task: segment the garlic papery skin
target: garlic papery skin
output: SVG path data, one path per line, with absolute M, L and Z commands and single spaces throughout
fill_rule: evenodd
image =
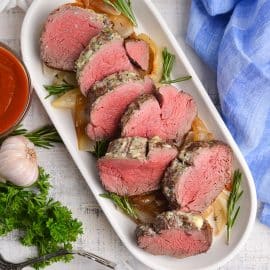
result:
M 13 136 L 6 139 L 2 144 L 0 151 L 0 177 L 10 182 L 15 185 L 25 187 L 32 185 L 36 181 L 38 177 L 39 172 L 36 153 L 33 143 L 23 136 Z

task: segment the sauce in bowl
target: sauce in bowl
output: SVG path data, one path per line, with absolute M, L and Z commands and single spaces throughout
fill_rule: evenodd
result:
M 0 44 L 0 136 L 5 135 L 15 127 L 22 119 L 28 107 L 30 99 L 30 83 L 28 75 L 26 70 L 24 66 L 20 60 L 4 45 Z

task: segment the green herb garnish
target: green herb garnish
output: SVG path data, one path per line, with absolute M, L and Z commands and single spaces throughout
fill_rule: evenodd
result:
M 53 253 L 59 250 L 64 249 L 70 251 L 72 250 L 72 242 L 76 241 L 79 235 L 83 233 L 82 227 L 82 223 L 72 217 L 71 211 L 60 203 L 48 197 L 49 190 L 51 186 L 49 182 L 49 175 L 45 173 L 44 169 L 40 168 L 38 181 L 32 187 L 26 188 L 17 187 L 8 183 L 0 183 L 0 236 L 4 236 L 14 230 L 18 230 L 23 233 L 20 242 L 26 246 L 36 246 L 39 256 L 43 256 L 49 253 Z M 62 257 L 58 257 L 45 262 L 34 265 L 36 269 L 44 267 L 54 262 L 61 261 L 69 262 L 73 258 L 71 254 Z
M 176 79 L 171 80 L 171 74 L 175 60 L 175 55 L 171 54 L 165 47 L 162 53 L 163 57 L 163 72 L 162 77 L 160 83 L 165 84 L 169 84 L 176 83 L 188 80 L 192 78 L 191 76 L 180 77 Z
M 101 140 L 103 141 L 96 141 L 95 147 L 93 152 L 91 153 L 97 158 L 99 158 L 105 155 L 109 145 L 109 141 L 105 140 Z
M 230 240 L 231 231 L 235 223 L 235 222 L 240 210 L 240 205 L 236 210 L 236 205 L 239 200 L 243 194 L 243 190 L 241 190 L 241 186 L 242 176 L 241 172 L 238 170 L 237 169 L 234 173 L 232 186 L 232 190 L 229 197 L 227 204 L 227 244 L 229 244 Z
M 40 147 L 48 149 L 54 146 L 54 143 L 62 143 L 62 140 L 55 128 L 55 127 L 51 125 L 47 125 L 38 129 L 34 131 L 30 132 L 26 129 L 21 126 L 23 125 L 19 125 L 9 136 L 23 135 L 23 136 L 27 137 L 30 141 L 34 143 L 34 145 Z
M 46 99 L 50 97 L 50 96 L 59 95 L 63 94 L 70 90 L 74 89 L 76 87 L 73 85 L 69 85 L 71 84 L 62 83 L 64 84 L 54 85 L 44 85 L 44 88 L 47 90 L 48 94 L 45 98 Z
M 172 80 L 168 80 L 161 83 L 163 84 L 169 84 L 181 82 L 189 80 L 193 77 L 190 76 L 186 76 L 184 77 L 180 77 L 176 79 Z
M 133 218 L 136 219 L 138 218 L 136 211 L 134 207 L 130 201 L 128 197 L 124 196 L 120 196 L 114 193 L 103 193 L 105 194 L 100 194 L 101 197 L 112 200 L 116 206 L 120 208 L 124 213 Z
M 117 0 L 113 2 L 109 0 L 103 0 L 105 3 L 111 6 L 116 10 L 118 11 L 125 16 L 132 22 L 134 26 L 137 26 L 137 22 L 131 6 L 131 1 L 129 0 Z

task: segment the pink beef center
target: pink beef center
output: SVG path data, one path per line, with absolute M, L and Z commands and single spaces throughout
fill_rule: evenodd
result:
M 128 41 L 126 44 L 126 48 L 127 52 L 131 59 L 137 63 L 143 70 L 148 70 L 149 62 L 149 46 L 146 42 L 142 41 Z
M 163 131 L 162 127 L 162 123 L 160 117 L 160 110 L 159 103 L 155 100 L 151 99 L 150 101 L 144 102 L 140 110 L 135 111 L 134 115 L 132 117 L 127 123 L 124 127 L 123 132 L 123 136 L 130 137 L 138 136 L 142 137 L 151 138 L 155 136 L 166 139 L 166 135 Z
M 153 164 L 157 164 L 157 165 L 163 162 L 165 162 L 166 163 L 164 169 L 167 167 L 168 163 L 172 160 L 177 156 L 178 152 L 175 148 L 159 148 L 157 147 L 153 149 L 148 153 L 148 158 Z
M 224 188 L 226 183 L 230 180 L 230 173 L 231 161 L 228 157 L 228 151 L 221 146 L 214 147 L 216 148 L 203 149 L 199 155 L 195 157 L 194 165 L 185 171 L 180 180 L 177 184 L 175 188 L 176 192 L 176 198 L 181 207 L 182 210 L 187 211 L 191 210 L 200 212 L 204 210 L 218 195 Z
M 167 167 L 169 163 L 176 155 L 175 151 L 171 151 L 160 157 L 158 162 L 156 157 L 154 161 L 145 161 L 145 162 L 134 160 L 105 160 L 107 159 L 100 160 L 98 165 L 101 179 L 105 189 L 111 192 L 114 192 L 120 195 L 135 195 L 158 189 L 159 188 L 160 180 L 166 167 Z
M 175 230 L 164 230 L 160 232 L 154 237 L 148 236 L 144 236 L 139 238 L 139 246 L 152 254 L 157 255 L 165 255 L 177 257 L 191 256 L 207 251 L 209 247 L 209 243 L 208 240 L 203 232 L 199 231 L 186 232 L 182 230 L 178 230 L 174 229 Z
M 176 139 L 181 140 L 184 135 L 190 130 L 193 121 L 197 113 L 196 105 L 191 96 L 187 94 L 178 91 L 173 87 L 168 86 L 160 89 L 160 94 L 157 96 L 161 104 L 152 99 L 147 101 L 142 105 L 140 110 L 137 110 L 124 127 L 123 132 L 123 136 L 138 136 L 152 138 L 150 137 L 158 136 L 165 140 Z
M 97 52 L 95 54 L 84 68 L 80 75 L 79 81 L 80 87 L 83 93 L 86 94 L 87 92 L 95 82 L 100 80 L 110 75 L 120 71 L 132 71 L 133 68 L 127 56 L 121 40 L 115 40 L 117 41 L 110 42 L 105 45 Z
M 100 171 L 101 178 L 106 190 L 116 193 L 120 195 L 134 195 L 157 189 L 162 172 L 162 169 L 158 168 L 156 170 L 151 166 L 142 163 L 137 161 L 125 160 L 114 160 L 105 162 L 99 167 Z
M 46 25 L 46 33 L 44 37 L 43 43 L 45 47 L 46 57 L 50 57 L 47 59 L 47 63 L 54 62 L 54 66 L 65 67 L 71 70 L 74 68 L 74 63 L 78 58 L 83 49 L 86 47 L 90 40 L 100 32 L 102 28 L 102 25 L 93 25 L 89 22 L 90 18 L 89 18 L 88 14 L 75 14 L 72 10 L 64 11 L 61 16 L 56 17 Z
M 166 131 L 168 139 L 176 139 L 174 138 L 182 139 L 183 135 L 189 131 L 191 127 L 192 122 L 197 114 L 197 110 L 196 105 L 192 97 L 187 94 L 176 91 L 173 87 L 164 87 L 160 89 L 160 97 L 161 109 L 162 113 L 161 117 L 163 125 L 163 129 Z
M 101 138 L 108 137 L 112 137 L 115 133 L 117 131 L 121 116 L 124 112 L 129 104 L 133 101 L 140 95 L 144 93 L 149 91 L 150 87 L 142 83 L 128 83 L 130 84 L 123 85 L 105 95 L 99 99 L 96 105 L 91 111 L 90 116 L 90 123 L 87 128 L 87 133 L 90 138 L 94 140 Z

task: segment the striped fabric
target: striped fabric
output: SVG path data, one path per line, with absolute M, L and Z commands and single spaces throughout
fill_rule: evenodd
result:
M 217 72 L 217 84 L 223 118 L 243 153 L 251 169 L 256 184 L 258 199 L 263 202 L 263 209 L 260 215 L 261 222 L 270 226 L 270 0 L 193 0 L 192 4 L 187 36 L 187 41 L 207 64 Z

